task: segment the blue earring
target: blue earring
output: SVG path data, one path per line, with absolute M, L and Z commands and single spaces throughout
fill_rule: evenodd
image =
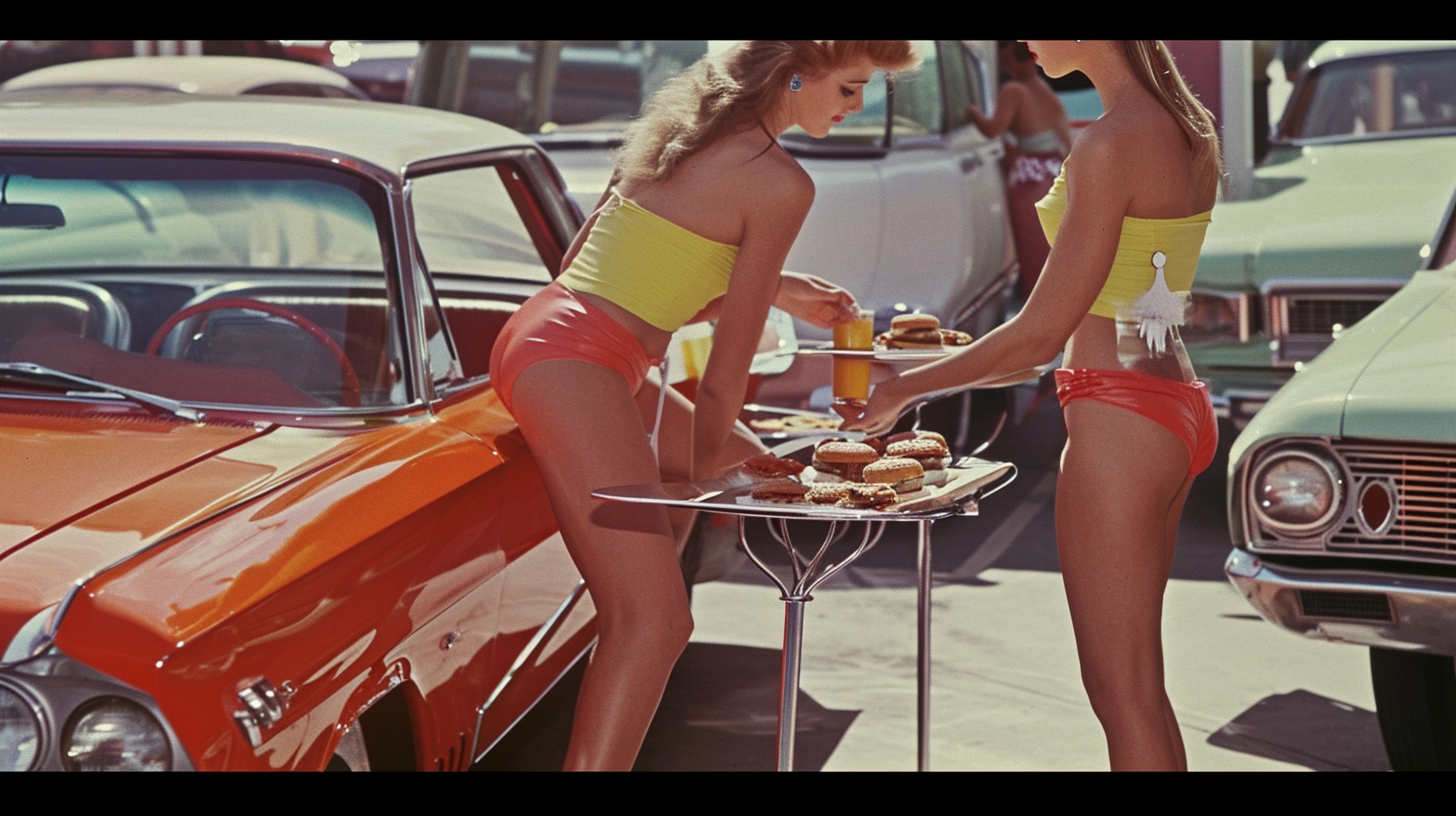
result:
M 803 86 L 802 80 L 798 74 L 791 75 L 789 86 L 790 92 L 797 92 L 801 90 Z

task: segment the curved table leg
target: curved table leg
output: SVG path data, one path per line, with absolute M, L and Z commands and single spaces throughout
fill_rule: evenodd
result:
M 848 526 L 849 522 L 831 521 L 823 541 L 813 556 L 805 560 L 794 547 L 785 522 L 781 521 L 776 531 L 770 519 L 770 531 L 774 539 L 785 548 L 790 560 L 791 584 L 786 583 L 752 550 L 746 534 L 746 517 L 738 516 L 739 542 L 748 557 L 781 591 L 781 600 L 786 604 L 781 672 L 781 688 L 777 761 L 778 771 L 791 771 L 793 766 L 803 635 L 805 604 L 812 599 L 813 590 L 877 543 L 884 531 L 884 522 L 866 522 L 864 534 L 858 546 L 838 563 L 825 563 L 824 558 L 830 547 L 845 535 L 840 525 Z M 926 537 L 928 546 L 928 523 L 922 522 Z M 924 609 L 928 616 L 928 602 Z

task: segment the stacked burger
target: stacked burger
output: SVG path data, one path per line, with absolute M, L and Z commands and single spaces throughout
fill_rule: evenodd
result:
M 968 346 L 972 340 L 972 336 L 964 332 L 941 328 L 939 319 L 933 315 L 918 313 L 897 315 L 892 319 L 891 330 L 877 336 L 875 342 L 878 347 L 888 349 L 932 350 L 950 346 Z

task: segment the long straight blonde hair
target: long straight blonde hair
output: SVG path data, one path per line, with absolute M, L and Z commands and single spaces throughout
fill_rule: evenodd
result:
M 629 127 L 617 156 L 616 177 L 652 180 L 665 178 L 680 162 L 728 133 L 769 118 L 788 91 L 792 75 L 816 79 L 864 57 L 885 71 L 907 70 L 919 62 L 909 41 L 746 41 L 718 57 L 706 57 L 670 80 L 647 101 L 640 115 Z
M 1193 152 L 1195 167 L 1213 167 L 1221 183 L 1224 171 L 1217 129 L 1212 115 L 1190 90 L 1177 69 L 1171 53 L 1163 41 L 1121 41 L 1124 54 L 1138 80 L 1174 117 L 1185 132 Z

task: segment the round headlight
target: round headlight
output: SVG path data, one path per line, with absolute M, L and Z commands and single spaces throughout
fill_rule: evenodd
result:
M 4 687 L 0 687 L 0 771 L 27 771 L 33 766 L 39 753 L 40 733 L 39 723 L 33 710 L 26 700 L 18 694 Z
M 1336 464 L 1327 457 L 1304 448 L 1276 452 L 1258 464 L 1250 484 L 1250 502 L 1258 519 L 1276 532 L 1298 537 L 1307 537 L 1320 533 L 1330 525 L 1340 508 L 1343 500 L 1343 480 Z
M 164 771 L 171 767 L 170 745 L 164 729 L 146 709 L 132 701 L 116 697 L 94 699 L 74 714 L 65 731 L 62 746 L 65 768 L 75 771 Z

